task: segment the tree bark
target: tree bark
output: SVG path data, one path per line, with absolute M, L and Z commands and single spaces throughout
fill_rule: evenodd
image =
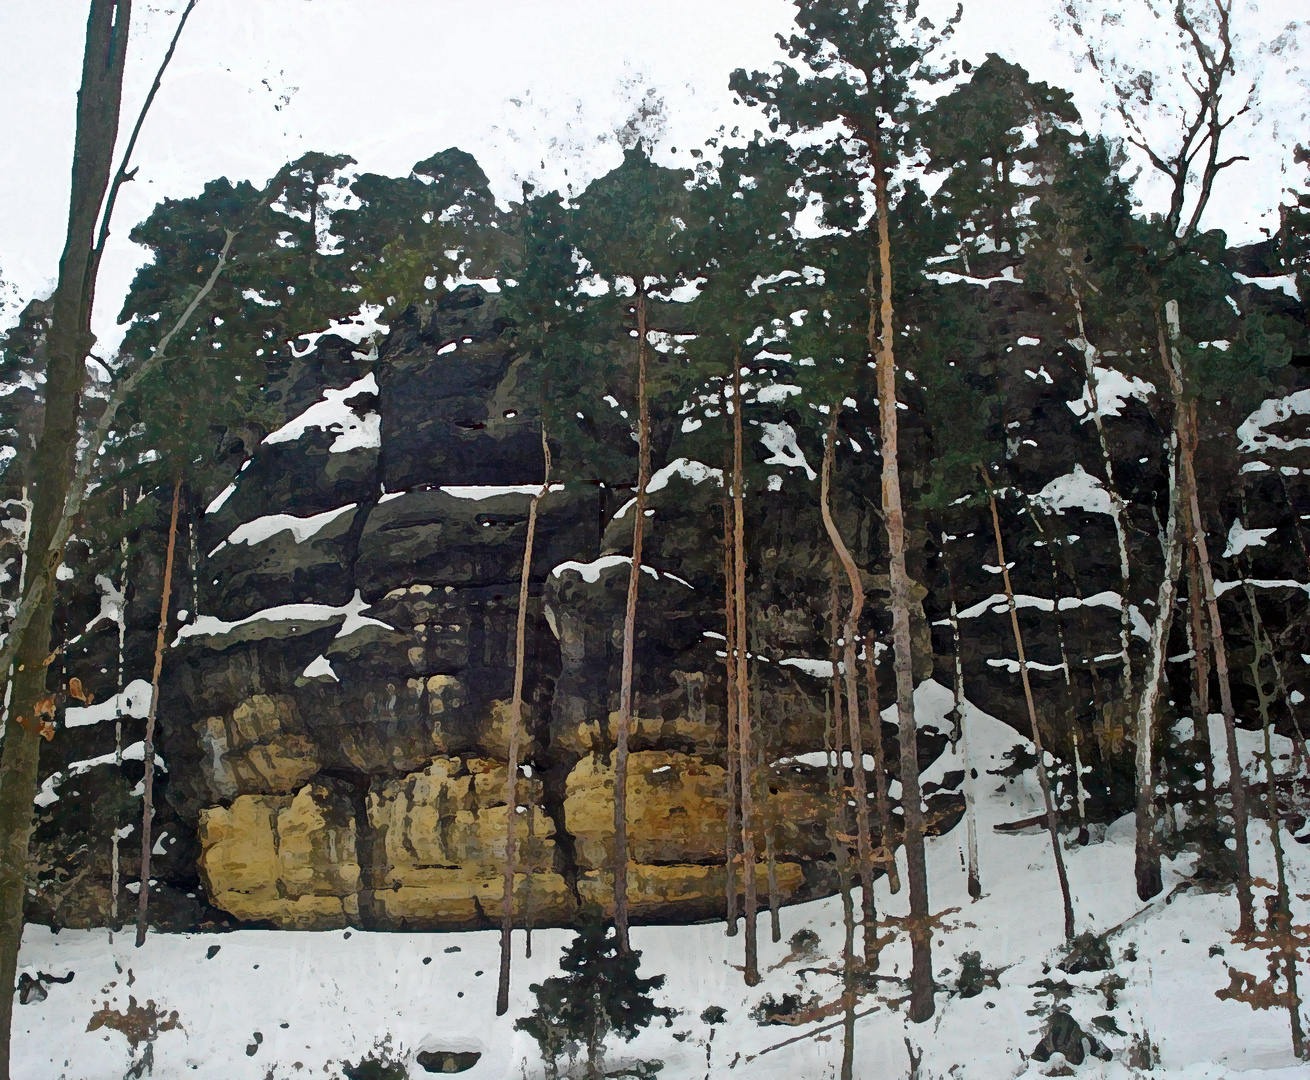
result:
M 1287 986 L 1287 1005 L 1294 1056 L 1299 1060 L 1305 1057 L 1304 1038 L 1300 1017 L 1300 1001 L 1297 979 L 1297 946 L 1292 934 L 1290 899 L 1282 838 L 1272 746 L 1268 696 L 1265 691 L 1260 669 L 1265 656 L 1272 656 L 1272 650 L 1267 647 L 1253 589 L 1248 580 L 1244 588 L 1251 616 L 1254 651 L 1251 668 L 1263 730 L 1263 755 L 1265 771 L 1268 820 L 1275 859 L 1276 877 L 1275 903 L 1266 930 L 1271 949 L 1277 944 L 1281 952 Z
M 167 644 L 167 633 L 182 478 L 180 472 L 175 480 L 172 500 L 160 613 L 151 683 L 151 700 L 147 719 L 144 746 L 144 763 L 140 882 L 135 945 L 139 948 L 145 943 L 148 924 L 148 909 L 150 866 L 152 850 L 153 784 L 155 760 L 154 737 L 164 654 Z
M 748 674 L 749 660 L 745 584 L 742 419 L 739 355 L 735 355 L 733 377 L 733 465 L 732 488 L 733 506 L 734 592 L 736 623 L 735 633 L 738 655 L 735 673 L 738 702 L 737 712 L 739 755 L 744 896 L 745 934 L 744 941 L 746 985 L 756 985 L 760 980 L 758 965 L 758 911 L 754 829 L 752 736 Z
M 1077 323 L 1082 343 L 1091 413 L 1098 437 L 1118 549 L 1121 581 L 1120 640 L 1123 666 L 1121 688 L 1126 709 L 1132 710 L 1133 687 L 1130 645 L 1130 617 L 1129 610 L 1130 564 L 1124 520 L 1125 504 L 1117 488 L 1113 470 L 1113 461 L 1099 405 L 1096 375 L 1096 349 L 1088 340 L 1080 294 L 1070 270 L 1067 279 L 1074 302 Z
M 877 670 L 877 634 L 871 629 L 866 637 L 865 660 L 866 687 L 869 703 L 871 750 L 874 762 L 875 803 L 880 829 L 880 847 L 875 853 L 875 862 L 882 865 L 887 875 L 890 894 L 898 894 L 901 886 L 895 854 L 895 844 L 892 838 L 891 811 L 887 788 L 886 759 L 879 702 L 880 697 Z
M 8 1080 L 13 993 L 23 924 L 28 849 L 37 783 L 40 734 L 36 705 L 47 696 L 46 668 L 55 596 L 45 566 L 59 561 L 62 545 L 54 543 L 74 470 L 84 359 L 91 346 L 90 320 L 95 284 L 91 271 L 96 223 L 107 187 L 117 133 L 131 11 L 131 0 L 93 0 L 89 10 L 75 137 L 68 227 L 47 339 L 47 361 L 43 425 L 33 461 L 33 508 L 28 557 L 31 567 L 25 590 L 29 612 L 25 628 L 11 627 L 15 675 L 0 764 L 0 988 L 9 988 L 0 994 L 0 1080 Z
M 1018 656 L 1019 669 L 1037 757 L 1037 773 L 1043 797 L 1047 827 L 1051 842 L 1062 897 L 1065 941 L 1072 941 L 1074 934 L 1074 917 L 1070 890 L 1060 841 L 1056 811 L 1050 785 L 1042 739 L 1029 678 L 1025 650 L 1007 563 L 994 490 L 985 468 L 980 466 L 979 470 L 982 475 L 988 491 L 997 555 L 1002 571 L 1003 582 Z
M 963 714 L 965 695 L 960 643 L 961 639 L 955 589 L 953 556 L 948 556 L 948 581 L 950 592 L 950 618 L 953 640 L 954 673 L 953 684 L 954 706 L 959 727 L 961 756 L 964 767 L 964 788 L 966 823 L 966 860 L 967 888 L 971 900 L 976 901 L 982 896 L 978 855 L 976 820 L 976 800 L 973 771 L 969 761 L 967 732 Z M 947 541 L 943 535 L 943 547 Z
M 1065 687 L 1065 720 L 1070 732 L 1074 763 L 1074 785 L 1079 824 L 1079 844 L 1087 844 L 1089 837 L 1086 816 L 1086 792 L 1083 784 L 1081 754 L 1076 703 L 1072 679 L 1072 664 L 1068 650 L 1063 616 L 1060 606 L 1060 590 L 1057 559 L 1052 539 L 1046 533 L 1030 501 L 1026 505 L 1027 513 L 1042 536 L 1048 552 L 1051 572 L 1055 621 Z
M 1158 894 L 1163 887 L 1157 834 L 1154 758 L 1154 734 L 1156 713 L 1165 676 L 1168 643 L 1176 600 L 1177 582 L 1181 567 L 1181 551 L 1178 523 L 1180 494 L 1177 481 L 1179 432 L 1171 438 L 1169 458 L 1169 506 L 1164 543 L 1165 564 L 1159 586 L 1146 666 L 1135 726 L 1136 744 L 1135 755 L 1136 812 L 1135 876 L 1137 894 L 1143 902 Z
M 848 725 L 852 759 L 852 786 L 856 809 L 857 849 L 862 895 L 866 962 L 872 962 L 877 951 L 873 885 L 873 857 L 869 826 L 867 780 L 863 764 L 863 752 L 856 665 L 857 654 L 855 640 L 865 601 L 865 595 L 859 571 L 831 514 L 831 491 L 837 433 L 841 405 L 832 406 L 821 480 L 821 517 L 834 551 L 847 577 L 851 590 L 851 601 L 843 627 L 843 678 L 848 709 Z M 876 714 L 876 700 L 871 710 Z
M 880 139 L 874 139 L 873 148 L 881 282 L 881 337 L 877 368 L 882 464 L 881 503 L 889 540 L 889 577 L 895 676 L 900 737 L 902 801 L 909 896 L 912 955 L 909 1018 L 916 1023 L 928 1020 L 935 1010 L 931 954 L 931 933 L 923 817 L 918 765 L 910 617 L 911 585 L 907 567 L 904 514 L 901 497 L 898 458 L 891 251 L 886 171 L 882 160 Z M 869 349 L 873 349 L 873 329 L 871 319 Z
M 1207 814 L 1213 823 L 1217 803 L 1214 788 L 1213 747 L 1211 743 L 1208 718 L 1210 709 L 1209 681 L 1210 673 L 1209 663 L 1210 645 L 1206 624 L 1205 603 L 1198 558 L 1194 544 L 1186 543 L 1188 593 L 1189 635 L 1192 654 L 1192 693 L 1195 730 L 1203 748 L 1202 757 L 1204 793 L 1203 801 Z M 1194 536 L 1196 531 L 1188 500 L 1184 499 L 1184 527 L 1188 538 Z
M 628 743 L 633 709 L 633 676 L 635 645 L 635 631 L 646 500 L 650 469 L 649 420 L 646 379 L 646 337 L 647 327 L 644 278 L 638 274 L 636 291 L 638 391 L 638 433 L 639 455 L 632 552 L 624 622 L 620 701 L 614 757 L 614 909 L 615 925 L 620 951 L 628 952 L 627 841 L 626 814 L 627 795 Z
M 1194 404 L 1178 414 L 1185 427 L 1186 436 L 1179 441 L 1182 497 L 1188 502 L 1193 531 L 1191 538 L 1199 565 L 1209 624 L 1209 639 L 1213 650 L 1225 731 L 1226 753 L 1230 769 L 1230 786 L 1237 860 L 1236 892 L 1239 908 L 1239 935 L 1247 936 L 1255 929 L 1251 888 L 1246 793 L 1235 734 L 1236 726 L 1224 633 L 1216 596 L 1194 466 L 1194 437 L 1200 433 L 1196 426 Z M 1181 366 L 1174 349 L 1166 342 L 1164 328 L 1158 329 L 1159 347 L 1175 395 L 1181 403 L 1183 390 Z M 1170 339 L 1175 342 L 1180 334 L 1177 303 L 1171 300 L 1166 306 Z
M 518 760 L 523 722 L 523 688 L 525 672 L 526 632 L 530 575 L 539 505 L 548 492 L 550 484 L 551 456 L 543 419 L 541 435 L 544 467 L 542 487 L 530 502 L 520 581 L 515 634 L 515 666 L 509 723 L 505 801 L 507 809 L 506 840 L 503 880 L 502 917 L 496 1014 L 503 1015 L 507 1012 L 510 981 L 516 834 Z
M 727 716 L 727 823 L 725 844 L 726 914 L 728 936 L 736 936 L 738 929 L 737 883 L 735 858 L 738 827 L 737 810 L 737 790 L 739 767 L 736 664 L 735 548 L 732 537 L 733 532 L 731 494 L 725 480 L 723 507 L 725 600 L 725 705 Z M 730 464 L 724 475 L 731 472 Z

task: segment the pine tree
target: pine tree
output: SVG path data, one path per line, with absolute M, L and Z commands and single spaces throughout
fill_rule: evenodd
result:
M 619 941 L 626 951 L 628 943 L 627 849 L 626 799 L 628 743 L 634 705 L 633 685 L 637 610 L 648 480 L 651 474 L 650 421 L 647 362 L 649 341 L 648 303 L 653 290 L 675 286 L 682 273 L 676 239 L 685 229 L 686 179 L 682 173 L 655 165 L 643 149 L 629 149 L 620 168 L 593 182 L 577 200 L 576 246 L 593 269 L 617 288 L 625 278 L 634 298 L 638 460 L 629 582 L 625 612 L 619 708 L 615 735 L 614 860 L 614 918 Z
M 515 1029 L 527 1032 L 535 1039 L 552 1074 L 557 1075 L 557 1057 L 579 1045 L 587 1051 L 587 1077 L 599 1080 L 605 1043 L 612 1032 L 628 1042 L 658 1017 L 671 1026 L 676 1010 L 655 1005 L 651 995 L 665 984 L 664 975 L 641 978 L 638 973 L 642 953 L 625 945 L 613 927 L 591 918 L 584 922 L 559 961 L 562 974 L 530 986 L 538 1005 L 530 1016 L 516 1020 Z

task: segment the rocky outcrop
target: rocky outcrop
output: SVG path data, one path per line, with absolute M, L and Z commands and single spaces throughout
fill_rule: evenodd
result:
M 319 341 L 325 386 L 310 381 L 311 360 L 287 393 L 287 424 L 257 448 L 230 492 L 193 521 L 181 564 L 195 567 L 162 690 L 160 716 L 166 813 L 183 842 L 173 879 L 196 896 L 171 925 L 239 923 L 281 927 L 472 928 L 497 923 L 503 898 L 508 732 L 518 580 L 529 507 L 543 468 L 534 403 L 523 400 L 494 299 L 473 288 L 459 290 L 426 317 L 396 325 L 376 354 Z M 613 749 L 631 521 L 628 495 L 604 483 L 574 482 L 551 490 L 540 502 L 528 609 L 527 666 L 513 901 L 516 921 L 563 925 L 612 902 Z M 630 906 L 637 920 L 700 919 L 721 912 L 730 873 L 724 862 L 729 801 L 721 626 L 722 545 L 713 538 L 722 498 L 721 476 L 702 463 L 677 458 L 654 475 L 640 596 L 629 786 Z M 755 868 L 764 892 L 771 877 L 782 903 L 833 890 L 829 779 L 807 756 L 824 746 L 826 601 L 830 567 L 808 481 L 795 487 L 752 506 L 751 534 L 766 538 L 751 557 L 786 564 L 751 600 L 760 647 L 752 688 L 758 712 L 760 851 L 767 830 L 776 858 Z M 947 828 L 959 806 L 948 793 L 935 824 Z M 888 760 L 895 763 L 895 730 L 887 725 Z M 104 921 L 85 903 L 80 923 Z M 867 519 L 844 522 L 858 536 Z M 925 762 L 942 746 L 928 738 Z

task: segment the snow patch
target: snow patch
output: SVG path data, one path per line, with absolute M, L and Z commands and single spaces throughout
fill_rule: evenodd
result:
M 1129 398 L 1136 398 L 1144 402 L 1155 392 L 1155 384 L 1134 376 L 1128 376 L 1114 368 L 1096 366 L 1094 370 L 1096 395 L 1098 407 L 1096 415 L 1118 417 L 1122 415 L 1122 408 Z M 1082 398 L 1066 402 L 1071 411 L 1084 421 L 1092 417 L 1092 397 L 1091 388 L 1085 385 Z
M 343 389 L 325 389 L 321 400 L 312 405 L 298 417 L 265 437 L 264 444 L 273 444 L 298 440 L 312 427 L 335 433 L 337 437 L 328 449 L 333 454 L 359 449 L 375 449 L 381 446 L 381 416 L 376 412 L 370 411 L 361 416 L 348 404 L 353 398 L 366 394 L 378 395 L 379 390 L 374 374 L 370 373 Z
M 1078 509 L 1093 513 L 1112 514 L 1112 503 L 1109 494 L 1098 477 L 1086 472 L 1079 464 L 1075 464 L 1072 472 L 1056 478 L 1045 485 L 1034 498 L 1034 502 L 1049 513 L 1062 513 L 1068 509 Z

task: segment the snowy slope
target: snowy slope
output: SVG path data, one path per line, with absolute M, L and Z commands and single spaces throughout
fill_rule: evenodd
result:
M 952 909 L 935 941 L 938 1015 L 922 1026 L 908 1025 L 894 1004 L 901 988 L 892 980 L 860 1003 L 855 1075 L 869 1079 L 910 1075 L 906 1039 L 923 1054 L 920 1076 L 986 1080 L 1052 1073 L 1059 1062 L 1030 1063 L 1052 995 L 1031 985 L 1045 979 L 1070 983 L 1068 1007 L 1086 1030 L 1094 1017 L 1110 1014 L 1125 1035 L 1104 1035 L 1115 1061 L 1089 1060 L 1073 1074 L 1114 1080 L 1138 1074 L 1125 1063 L 1131 1042 L 1146 1038 L 1159 1049 L 1159 1066 L 1151 1076 L 1209 1080 L 1242 1075 L 1281 1080 L 1310 1075 L 1291 1058 L 1286 1015 L 1214 997 L 1229 982 L 1225 961 L 1263 975 L 1263 957 L 1232 945 L 1237 906 L 1231 894 L 1172 893 L 1185 864 L 1166 865 L 1164 894 L 1143 910 L 1132 891 L 1132 818 L 1115 823 L 1100 842 L 1066 852 L 1079 931 L 1124 926 L 1110 937 L 1116 973 L 1126 981 L 1112 1012 L 1097 987 L 1105 972 L 1066 975 L 1057 969 L 1062 938 L 1060 898 L 1045 832 L 997 833 L 992 826 L 1033 816 L 1041 799 L 1031 774 L 1011 783 L 988 773 L 1020 739 L 1011 728 L 970 707 L 964 717 L 976 783 L 983 898 L 969 902 L 963 863 L 964 827 L 928 843 L 933 910 Z M 16 1080 L 118 1080 L 132 1063 L 126 1036 L 109 1028 L 86 1029 L 94 1012 L 154 1002 L 165 1017 L 176 1009 L 180 1027 L 160 1032 L 154 1045 L 155 1076 L 266 1080 L 308 1075 L 339 1077 L 342 1060 L 356 1061 L 384 1040 L 409 1062 L 410 1077 L 429 1075 L 413 1061 L 421 1050 L 481 1051 L 470 1080 L 542 1076 L 535 1045 L 511 1023 L 531 1009 L 528 984 L 552 974 L 569 931 L 537 931 L 530 960 L 517 933 L 512 1004 L 506 1018 L 493 1016 L 498 937 L 494 932 L 435 934 L 243 931 L 222 935 L 154 935 L 137 951 L 128 932 L 115 934 L 27 928 L 21 971 L 75 978 L 49 987 L 47 999 L 15 1008 Z M 662 1003 L 684 1010 L 669 1028 L 660 1024 L 610 1053 L 609 1070 L 630 1059 L 663 1059 L 665 1080 L 706 1076 L 704 1007 L 718 1004 L 728 1015 L 713 1037 L 711 1075 L 756 1080 L 808 1080 L 835 1076 L 841 1056 L 841 1028 L 806 1037 L 831 1020 L 800 1027 L 758 1026 L 747 1014 L 766 994 L 800 993 L 829 1003 L 839 996 L 838 968 L 842 935 L 840 899 L 832 898 L 782 910 L 782 943 L 769 942 L 767 912 L 761 919 L 762 986 L 747 989 L 739 976 L 741 938 L 726 938 L 722 924 L 634 928 L 633 946 L 643 951 L 643 974 L 666 973 Z M 968 1000 L 953 993 L 962 952 L 977 950 L 1000 984 Z M 936 722 L 951 706 L 949 692 L 935 683 L 917 691 L 921 722 Z M 1310 892 L 1308 850 L 1285 835 L 1294 894 Z M 1267 826 L 1252 823 L 1253 872 L 1274 879 Z M 814 957 L 789 959 L 788 937 L 807 927 L 822 939 Z M 900 942 L 884 950 L 881 974 L 900 977 L 908 968 L 908 945 Z M 884 882 L 877 891 L 878 911 L 905 914 L 905 894 L 889 898 Z M 963 767 L 949 752 L 931 774 Z M 1306 904 L 1294 900 L 1295 921 L 1306 922 Z

